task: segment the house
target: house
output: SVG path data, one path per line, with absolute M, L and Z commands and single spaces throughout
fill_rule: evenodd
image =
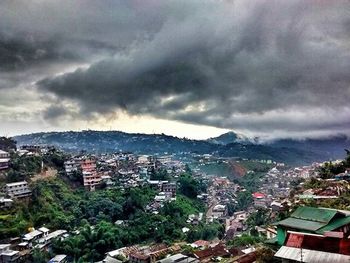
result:
M 201 262 L 212 262 L 213 259 L 220 257 L 227 257 L 231 256 L 230 252 L 229 251 L 226 247 L 225 245 L 220 243 L 220 244 L 217 245 L 213 247 L 209 247 L 205 249 L 193 252 L 194 257 L 200 261 Z
M 176 192 L 177 186 L 175 182 L 169 182 L 171 183 L 166 183 L 162 184 L 162 192 L 169 193 L 171 194 L 171 197 L 176 197 Z
M 275 255 L 275 257 L 282 259 L 284 263 L 292 262 L 319 263 L 339 263 L 350 262 L 350 256 L 335 253 L 323 252 L 313 250 L 296 248 L 292 247 L 282 246 Z
M 13 200 L 11 199 L 6 198 L 2 197 L 0 197 L 0 209 L 2 210 L 7 209 L 11 207 L 12 207 L 13 203 Z
M 23 198 L 31 196 L 31 190 L 30 190 L 27 182 L 26 181 L 23 181 L 19 182 L 9 183 L 5 185 L 5 191 L 9 197 L 10 196 L 12 198 Z
M 320 252 L 331 253 L 339 255 L 345 255 L 350 256 L 350 239 L 348 238 L 350 233 L 350 212 L 346 211 L 333 209 L 308 207 L 304 206 L 305 207 L 298 207 L 296 211 L 292 213 L 290 217 L 274 224 L 277 226 L 277 244 L 282 246 L 275 256 L 289 261 L 286 262 L 293 262 L 293 257 L 289 258 L 287 255 L 293 254 L 294 248 L 307 251 L 308 255 L 312 258 L 316 252 Z M 302 261 L 305 262 L 317 262 L 310 258 L 311 261 Z M 286 259 L 282 257 L 286 255 Z M 328 254 L 324 256 L 329 256 Z
M 92 158 L 85 158 L 87 159 L 80 160 L 80 165 L 83 172 L 92 172 L 96 171 L 96 160 Z
M 31 242 L 30 243 L 35 241 L 42 237 L 43 237 L 43 232 L 34 229 L 34 230 L 24 235 L 23 240 L 23 241 L 27 242 Z
M 160 263 L 198 263 L 199 261 L 198 259 L 184 255 L 179 253 L 158 261 L 155 262 Z
M 0 244 L 0 262 L 4 263 L 13 262 L 18 262 L 18 261 L 20 257 L 19 251 L 11 250 L 10 248 L 11 244 Z
M 96 172 L 87 171 L 83 171 L 83 181 L 84 187 L 88 188 L 91 191 L 95 190 L 96 186 L 100 185 L 102 181 L 102 178 L 100 174 L 95 171 Z
M 50 244 L 52 240 L 59 237 L 64 238 L 66 234 L 67 236 L 67 231 L 65 230 L 57 230 L 55 231 L 54 231 L 45 235 L 44 236 L 44 232 L 42 236 L 38 241 L 38 243 L 43 244 Z
M 67 175 L 72 175 L 73 173 L 78 171 L 79 165 L 75 160 L 69 160 L 64 162 L 65 171 Z
M 162 164 L 164 164 L 168 163 L 172 161 L 172 156 L 168 155 L 166 156 L 158 156 L 156 157 L 156 161 Z
M 217 204 L 219 205 L 215 205 L 212 211 L 212 217 L 215 218 L 220 218 L 226 215 L 227 212 L 226 205 L 225 205 Z
M 138 252 L 133 253 L 129 254 L 129 262 L 132 263 L 149 263 L 151 262 L 151 258 L 150 255 L 146 255 Z
M 25 150 L 29 152 L 36 153 L 40 153 L 41 151 L 41 146 L 39 145 L 23 145 L 19 148 L 22 150 Z
M 107 255 L 102 261 L 98 262 L 99 263 L 122 263 L 122 261 L 115 258 L 111 257 Z
M 2 252 L 1 255 L 1 261 L 2 263 L 17 262 L 19 261 L 20 257 L 19 251 L 9 250 Z
M 57 255 L 48 262 L 49 263 L 66 263 L 67 261 L 67 256 L 62 254 L 63 255 Z
M 257 192 L 252 194 L 254 202 L 254 206 L 257 207 L 261 207 L 265 208 L 267 205 L 266 195 L 262 193 Z
M 198 240 L 194 242 L 190 245 L 194 248 L 201 248 L 201 249 L 209 247 L 210 243 L 209 241 L 203 240 Z
M 2 150 L 0 150 L 0 170 L 4 170 L 9 168 L 10 156 L 11 155 L 7 152 Z
M 306 233 L 330 236 L 331 235 L 336 235 L 339 237 L 343 238 L 347 237 L 350 232 L 350 212 L 348 211 L 339 210 L 324 208 L 317 208 L 304 206 L 302 207 L 298 207 L 296 211 L 292 213 L 290 217 L 274 224 L 277 226 L 277 236 L 279 245 L 283 245 L 287 237 L 287 231 L 306 232 Z

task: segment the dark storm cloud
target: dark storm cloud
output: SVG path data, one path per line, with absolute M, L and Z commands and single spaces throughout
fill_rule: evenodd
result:
M 53 61 L 62 63 L 66 60 L 74 60 L 78 58 L 74 54 L 67 52 L 58 50 L 56 41 L 39 41 L 30 37 L 26 37 L 20 36 L 12 37 L 4 35 L 0 35 L 0 70 L 3 71 L 24 70 L 24 69 L 47 62 L 51 62 Z
M 338 129 L 342 132 L 349 132 L 350 124 L 346 117 L 349 112 L 350 86 L 350 42 L 349 21 L 350 1 L 251 1 L 247 0 L 225 1 L 139 1 L 77 1 L 66 6 L 50 1 L 27 7 L 38 14 L 38 10 L 45 9 L 47 14 L 39 15 L 39 18 L 24 14 L 24 20 L 28 20 L 35 25 L 35 35 L 57 40 L 59 50 L 64 50 L 80 58 L 85 57 L 91 66 L 58 76 L 48 76 L 37 83 L 39 90 L 53 94 L 60 99 L 78 102 L 81 115 L 104 114 L 121 109 L 136 115 L 150 115 L 162 118 L 225 128 L 267 132 L 271 130 L 293 131 L 297 132 Z M 31 31 L 23 22 L 17 20 L 15 24 L 6 24 L 14 33 L 18 30 Z M 55 118 L 57 111 L 53 109 L 43 115 L 48 119 Z M 44 17 L 50 22 L 42 26 L 39 20 Z M 11 20 L 11 15 L 7 14 L 6 21 Z M 334 113 L 339 113 L 330 120 Z M 59 112 L 60 117 L 66 113 Z

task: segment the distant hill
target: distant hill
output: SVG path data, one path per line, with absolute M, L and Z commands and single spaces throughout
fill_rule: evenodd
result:
M 333 147 L 331 140 L 326 142 L 309 140 L 305 141 L 282 140 L 267 144 L 257 144 L 231 133 L 207 140 L 193 140 L 160 134 L 134 134 L 115 131 L 90 131 L 74 132 L 73 131 L 63 132 L 34 133 L 25 135 L 15 136 L 18 145 L 28 144 L 49 145 L 54 145 L 69 152 L 77 152 L 83 150 L 94 153 L 125 151 L 135 152 L 141 154 L 190 153 L 196 153 L 200 154 L 209 153 L 217 156 L 253 159 L 268 159 L 291 164 L 301 164 L 344 157 L 345 153 L 343 149 L 347 147 L 344 140 L 340 139 Z
M 350 149 L 350 140 L 344 135 L 339 135 L 328 138 L 318 139 L 295 140 L 289 139 L 277 140 L 273 142 L 264 144 L 276 148 L 290 148 L 300 150 L 307 150 L 320 155 L 324 156 L 325 159 L 343 159 L 346 155 L 344 149 Z
M 238 134 L 234 132 L 230 131 L 230 132 L 225 133 L 217 137 L 214 137 L 207 139 L 207 141 L 216 144 L 220 144 L 224 145 L 232 143 L 249 143 L 251 142 L 248 137 L 244 136 L 245 135 Z

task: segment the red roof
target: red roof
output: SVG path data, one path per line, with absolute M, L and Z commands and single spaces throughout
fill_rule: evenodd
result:
M 304 238 L 304 235 L 294 234 L 290 234 L 286 243 L 286 246 L 291 247 L 299 248 L 303 245 L 302 244 Z
M 313 250 L 328 252 L 333 253 L 338 253 L 348 255 L 350 255 L 350 240 L 346 238 L 338 238 L 330 237 L 322 236 L 324 237 L 302 234 L 293 233 L 289 234 L 285 244 L 285 246 L 289 247 L 302 248 Z
M 229 256 L 230 254 L 229 252 L 223 244 L 218 244 L 218 245 L 214 247 L 210 247 L 206 249 L 193 252 L 196 258 L 202 260 L 206 258 L 216 257 L 220 256 L 222 257 Z
M 209 242 L 205 240 L 198 240 L 193 243 L 194 244 L 199 247 L 204 247 L 209 246 L 210 242 Z
M 254 198 L 265 198 L 265 194 L 257 192 L 256 192 L 252 194 Z

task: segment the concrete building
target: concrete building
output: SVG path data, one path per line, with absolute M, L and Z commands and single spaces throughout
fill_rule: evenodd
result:
M 172 197 L 176 197 L 176 194 L 177 186 L 175 182 L 169 182 L 171 183 L 166 183 L 162 184 L 162 192 L 168 193 L 172 193 L 171 194 Z
M 4 170 L 9 168 L 10 156 L 10 154 L 8 152 L 0 150 L 0 170 Z
M 20 257 L 19 251 L 11 250 L 10 248 L 11 244 L 0 244 L 0 262 L 5 263 L 14 262 L 18 262 L 18 261 Z
M 69 160 L 64 162 L 65 171 L 67 175 L 71 175 L 73 172 L 77 172 L 79 167 L 79 164 L 74 160 Z
M 67 262 L 67 256 L 62 254 L 63 255 L 57 255 L 48 262 L 50 263 L 63 263 Z
M 90 191 L 94 191 L 96 187 L 97 186 L 101 184 L 102 180 L 102 178 L 100 174 L 96 172 L 83 172 L 83 179 L 84 187 L 88 188 Z
M 92 158 L 87 158 L 82 160 L 81 159 L 80 164 L 81 168 L 83 172 L 92 172 L 96 171 L 96 160 Z
M 5 185 L 5 191 L 9 197 L 10 196 L 12 198 L 22 198 L 31 196 L 31 190 L 30 190 L 27 182 L 25 181 L 20 181 L 22 182 L 18 182 L 10 183 Z

